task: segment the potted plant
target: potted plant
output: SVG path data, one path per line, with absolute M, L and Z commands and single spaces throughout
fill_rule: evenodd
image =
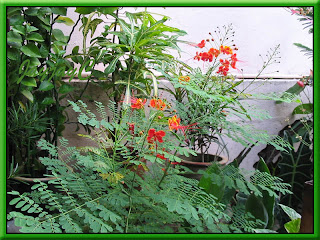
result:
M 235 36 L 231 25 L 216 30 L 214 34 L 210 33 L 210 38 L 202 41 L 198 44 L 187 43 L 197 48 L 201 48 L 201 52 L 196 52 L 195 60 L 203 62 L 209 66 L 203 70 L 199 68 L 194 68 L 182 62 L 177 61 L 176 63 L 165 65 L 161 68 L 155 68 L 163 74 L 162 77 L 169 81 L 172 85 L 164 88 L 174 99 L 174 105 L 177 110 L 177 117 L 182 123 L 191 127 L 185 136 L 185 147 L 189 147 L 200 155 L 189 161 L 184 161 L 185 164 L 194 165 L 197 170 L 201 165 L 205 168 L 211 164 L 211 161 L 219 161 L 226 164 L 228 157 L 218 156 L 224 153 L 229 153 L 222 136 L 227 136 L 233 140 L 243 144 L 247 149 L 251 144 L 264 143 L 271 141 L 277 148 L 282 147 L 273 143 L 270 137 L 262 134 L 263 132 L 248 126 L 244 121 L 249 121 L 258 116 L 262 118 L 269 117 L 258 110 L 251 109 L 250 106 L 244 104 L 241 100 L 246 99 L 267 97 L 262 95 L 247 94 L 245 91 L 248 87 L 241 91 L 236 89 L 244 80 L 236 80 L 229 72 L 230 69 L 237 69 L 238 56 L 236 52 L 237 48 L 233 43 L 232 37 Z M 257 79 L 267 66 L 275 62 L 278 51 L 278 45 L 268 55 L 262 68 L 256 77 Z M 217 156 L 212 156 L 207 152 L 213 143 L 217 144 Z M 211 44 L 206 51 L 202 50 L 209 44 Z M 253 79 L 249 86 L 254 83 L 255 79 Z M 269 96 L 272 100 L 276 97 Z M 287 145 L 282 141 L 283 146 Z

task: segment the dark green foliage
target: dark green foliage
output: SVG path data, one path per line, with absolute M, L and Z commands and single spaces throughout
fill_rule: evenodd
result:
M 267 228 L 271 228 L 273 226 L 274 222 L 274 217 L 275 201 L 276 197 L 274 196 L 270 196 L 267 191 L 262 191 L 262 197 L 261 199 L 263 204 L 266 209 L 268 216 Z M 268 167 L 262 158 L 261 157 L 258 163 L 257 168 L 257 169 L 262 172 L 266 172 L 266 173 L 270 174 Z
M 217 198 L 215 191 L 208 190 L 213 184 L 199 186 L 199 181 L 178 175 L 180 169 L 171 167 L 170 162 L 177 162 L 181 160 L 172 153 L 158 150 L 157 152 L 170 160 L 166 162 L 158 157 L 151 151 L 146 134 L 138 135 L 129 134 L 127 123 L 133 120 L 137 124 L 134 132 L 147 132 L 149 128 L 161 125 L 157 117 L 162 111 L 152 111 L 146 116 L 143 111 L 133 111 L 124 105 L 121 112 L 114 103 L 110 103 L 111 118 L 114 120 L 108 123 L 105 118 L 107 114 L 101 103 L 96 103 L 99 117 L 89 111 L 83 102 L 76 103 L 70 102 L 75 111 L 79 113 L 79 122 L 93 127 L 94 136 L 83 135 L 96 143 L 97 147 L 76 148 L 68 146 L 68 141 L 62 138 L 58 147 L 43 140 L 39 140 L 39 147 L 43 150 L 48 151 L 50 157 L 42 157 L 41 161 L 52 174 L 47 175 L 55 178 L 47 183 L 38 181 L 32 187 L 31 193 L 20 194 L 16 191 L 9 192 L 13 197 L 10 204 L 21 210 L 8 213 L 8 219 L 14 218 L 16 225 L 21 227 L 21 232 L 34 232 L 103 233 L 118 232 L 122 233 L 189 232 L 257 232 L 260 222 L 247 213 L 243 215 L 244 205 L 230 208 L 229 203 Z M 255 195 L 260 196 L 262 190 L 266 190 L 271 196 L 276 195 L 276 191 L 287 192 L 285 184 L 280 183 L 278 178 L 257 171 L 248 179 L 247 173 L 232 165 L 228 165 L 220 171 L 209 171 L 205 177 L 208 181 L 224 178 L 226 188 L 233 189 L 248 195 L 253 191 Z M 178 143 L 171 140 L 169 135 L 158 149 L 168 149 Z M 191 150 L 180 150 L 179 153 L 194 154 Z M 166 167 L 165 171 L 161 170 L 162 166 Z M 145 164 L 150 160 L 153 164 Z
M 290 195 L 286 195 L 282 197 L 281 202 L 286 205 L 292 208 L 297 209 L 302 202 L 302 197 L 304 186 L 304 182 L 313 179 L 311 174 L 313 163 L 312 165 L 311 159 L 312 151 L 309 147 L 311 143 L 309 137 L 309 133 L 305 132 L 302 136 L 302 140 L 305 144 L 301 142 L 297 150 L 291 149 L 286 152 L 281 152 L 281 159 L 278 165 L 280 171 L 278 176 L 291 185 L 290 189 L 294 194 Z M 290 136 L 289 132 L 284 131 L 284 138 L 292 144 L 293 144 L 293 138 L 297 138 L 294 136 Z
M 151 13 L 146 11 L 134 13 L 125 12 L 125 18 L 122 18 L 115 14 L 110 14 L 115 18 L 115 22 L 109 26 L 105 26 L 105 30 L 101 36 L 92 39 L 89 50 L 90 54 L 96 55 L 96 61 L 106 65 L 103 72 L 95 72 L 98 78 L 102 77 L 112 80 L 100 83 L 105 90 L 112 90 L 109 95 L 116 102 L 120 101 L 120 95 L 125 92 L 129 99 L 132 90 L 138 91 L 136 96 L 146 95 L 150 95 L 152 87 L 156 88 L 156 81 L 146 76 L 153 76 L 150 64 L 160 65 L 164 62 L 170 62 L 174 61 L 174 57 L 166 52 L 170 49 L 181 51 L 177 44 L 179 42 L 178 38 L 186 33 L 179 29 L 165 25 L 169 17 L 164 17 L 160 20 L 156 20 Z M 120 39 L 118 43 L 113 40 L 116 38 Z M 111 79 L 108 77 L 111 73 Z M 105 38 L 109 36 L 112 38 Z
M 245 211 L 251 213 L 253 217 L 253 219 L 259 219 L 261 222 L 261 224 L 259 224 L 259 228 L 266 228 L 267 225 L 269 220 L 267 211 L 264 205 L 260 199 L 253 194 L 250 194 L 246 201 L 245 207 Z
M 40 164 L 37 160 L 40 153 L 36 148 L 35 143 L 42 134 L 51 143 L 57 144 L 57 139 L 61 134 L 64 128 L 64 123 L 66 119 L 64 112 L 66 106 L 62 106 L 60 101 L 69 93 L 74 89 L 61 79 L 66 75 L 65 72 L 73 68 L 73 63 L 66 59 L 64 48 L 67 44 L 69 38 L 63 34 L 61 30 L 55 28 L 55 23 L 63 16 L 67 16 L 67 7 L 9 7 L 7 11 L 7 91 L 8 123 L 8 157 L 11 161 L 11 158 L 21 166 L 22 174 L 29 174 L 33 177 L 37 175 L 34 171 L 30 171 L 35 164 L 37 169 Z M 65 23 L 70 26 L 70 18 L 63 17 Z M 27 145 L 24 139 L 25 137 L 29 138 L 31 142 Z M 19 116 L 20 125 L 20 129 L 16 120 Z M 23 120 L 30 116 L 29 123 Z M 20 150 L 15 150 L 17 145 Z M 14 112 L 16 118 L 12 118 Z M 38 118 L 33 118 L 30 114 Z M 20 139 L 17 144 L 16 139 Z
M 274 177 L 267 172 L 262 172 L 258 170 L 250 172 L 240 169 L 234 164 L 230 164 L 222 169 L 217 164 L 213 164 L 203 175 L 199 183 L 199 186 L 204 188 L 205 191 L 217 197 L 217 201 L 226 204 L 227 206 L 234 201 L 235 206 L 232 207 L 233 215 L 230 224 L 231 230 L 234 226 L 236 231 L 255 232 L 262 229 L 272 229 L 273 223 L 274 199 L 279 197 L 277 192 L 284 194 L 292 193 L 288 189 L 290 184 L 282 183 L 280 178 Z M 236 194 L 236 198 L 232 201 L 231 200 Z M 265 202 L 268 200 L 272 202 Z
M 268 167 L 272 175 L 282 178 L 284 182 L 290 184 L 289 190 L 293 193 L 291 194 L 281 194 L 280 199 L 276 201 L 274 215 L 276 219 L 280 222 L 280 226 L 289 221 L 288 217 L 281 210 L 277 203 L 278 202 L 282 203 L 293 209 L 297 212 L 301 213 L 302 202 L 302 198 L 304 190 L 304 186 L 305 182 L 313 178 L 313 160 L 312 143 L 309 135 L 312 134 L 312 130 L 313 122 L 306 118 L 302 118 L 287 126 L 279 132 L 279 135 L 291 145 L 295 146 L 295 148 L 287 148 L 287 152 L 278 151 L 271 146 L 268 146 L 258 154 L 265 159 Z M 286 231 L 283 228 L 279 231 Z
M 34 175 L 35 172 L 40 170 L 42 166 L 36 159 L 38 158 L 39 152 L 36 147 L 36 144 L 42 135 L 42 134 L 46 132 L 52 122 L 49 118 L 45 117 L 45 114 L 39 111 L 39 107 L 37 103 L 33 104 L 29 103 L 28 104 L 16 107 L 13 106 L 7 113 L 7 144 L 11 147 L 13 152 L 15 153 L 10 160 L 13 160 L 15 164 L 18 164 L 20 171 Z

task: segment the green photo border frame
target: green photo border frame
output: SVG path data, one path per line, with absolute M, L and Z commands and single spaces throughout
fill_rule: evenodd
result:
M 0 65 L 0 85 L 0 105 L 1 109 L 0 124 L 0 155 L 1 153 L 0 171 L 0 239 L 93 239 L 189 239 L 285 239 L 320 239 L 319 230 L 320 223 L 319 222 L 319 182 L 315 179 L 319 179 L 319 153 L 315 150 L 314 159 L 314 234 L 7 234 L 6 231 L 6 145 L 6 70 L 5 60 Z M 110 6 L 165 6 L 169 7 L 178 6 L 195 6 L 210 7 L 221 6 L 230 7 L 253 6 L 257 7 L 314 6 L 314 80 L 314 112 L 314 122 L 319 124 L 319 78 L 320 74 L 319 67 L 319 60 L 320 50 L 319 48 L 320 0 L 288 0 L 284 1 L 272 0 L 265 0 L 261 1 L 257 0 L 197 0 L 124 0 L 120 1 L 112 0 L 77 0 L 76 2 L 61 0 L 30 0 L 26 1 L 12 0 L 1 0 L 0 5 L 0 39 L 1 43 L 0 50 L 1 60 L 6 58 L 6 7 L 11 6 L 101 6 L 105 5 Z M 314 149 L 319 150 L 319 140 L 318 136 L 319 130 L 319 125 L 314 124 Z

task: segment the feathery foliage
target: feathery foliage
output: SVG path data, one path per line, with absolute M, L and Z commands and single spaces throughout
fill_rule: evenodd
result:
M 93 136 L 84 136 L 94 141 L 96 145 L 92 147 L 78 148 L 68 146 L 68 141 L 62 138 L 58 147 L 43 140 L 39 140 L 39 147 L 49 152 L 49 157 L 44 157 L 40 159 L 50 172 L 49 176 L 55 178 L 47 183 L 39 181 L 35 182 L 30 193 L 9 192 L 14 197 L 9 204 L 14 205 L 16 210 L 8 213 L 8 219 L 14 218 L 16 225 L 21 227 L 21 232 L 80 233 L 108 233 L 115 232 L 122 233 L 187 232 L 253 232 L 259 225 L 259 221 L 248 214 L 243 215 L 241 211 L 231 208 L 231 214 L 227 211 L 230 207 L 229 202 L 222 202 L 212 193 L 200 186 L 197 180 L 187 178 L 180 175 L 181 169 L 170 163 L 181 161 L 176 155 L 159 149 L 174 149 L 181 154 L 188 155 L 195 152 L 174 145 L 169 136 L 162 143 L 156 141 L 152 143 L 148 141 L 146 132 L 152 127 L 160 126 L 164 128 L 163 124 L 157 117 L 162 111 L 151 111 L 147 116 L 143 110 L 133 110 L 123 107 L 121 113 L 114 103 L 110 104 L 109 110 L 113 119 L 110 123 L 106 121 L 107 114 L 104 108 L 100 103 L 96 103 L 99 117 L 89 111 L 84 103 L 80 101 L 76 103 L 70 102 L 75 111 L 79 113 L 78 121 L 94 127 Z M 210 172 L 209 177 L 214 179 L 223 177 L 229 189 L 236 190 L 247 195 L 252 191 L 259 196 L 262 190 L 266 190 L 271 195 L 277 195 L 277 191 L 288 192 L 285 184 L 280 183 L 278 178 L 255 171 L 248 181 L 247 175 L 236 167 L 230 166 L 223 168 L 218 176 Z M 134 121 L 136 125 L 133 133 L 128 130 L 128 122 Z M 173 134 L 167 131 L 167 135 Z

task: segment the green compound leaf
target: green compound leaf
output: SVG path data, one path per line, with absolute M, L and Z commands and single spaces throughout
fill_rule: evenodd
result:
M 263 226 L 261 223 L 260 227 L 264 229 L 267 225 L 268 221 L 268 214 L 266 209 L 264 205 L 260 199 L 253 194 L 251 194 L 248 198 L 245 205 L 246 212 L 250 212 L 255 218 L 260 220 L 265 223 L 264 224 Z
M 263 190 L 262 193 L 263 197 L 262 198 L 262 202 L 264 205 L 267 211 L 268 215 L 268 221 L 267 228 L 272 228 L 272 227 L 274 224 L 274 214 L 275 198 L 274 196 L 270 196 L 267 191 Z M 260 161 L 258 162 L 257 169 L 262 172 L 266 172 L 266 173 L 270 174 L 268 167 L 263 159 L 263 158 L 260 157 Z
M 48 97 L 44 98 L 42 102 L 41 103 L 41 104 L 48 105 L 53 104 L 54 103 L 54 99 L 51 97 Z
M 289 207 L 282 204 L 279 204 L 279 205 L 283 210 L 289 217 L 291 220 L 295 220 L 301 218 L 301 215 L 298 213 L 293 209 Z
M 53 28 L 52 33 L 56 40 L 63 42 L 67 42 L 68 38 L 69 37 L 66 37 L 60 29 L 54 29 Z
M 95 11 L 96 11 L 97 7 L 76 7 L 75 13 L 76 12 L 82 14 L 89 14 Z
M 123 55 L 117 55 L 110 63 L 106 69 L 104 71 L 105 75 L 109 75 L 111 73 L 115 71 L 116 65 L 116 64 L 119 60 L 119 58 Z

